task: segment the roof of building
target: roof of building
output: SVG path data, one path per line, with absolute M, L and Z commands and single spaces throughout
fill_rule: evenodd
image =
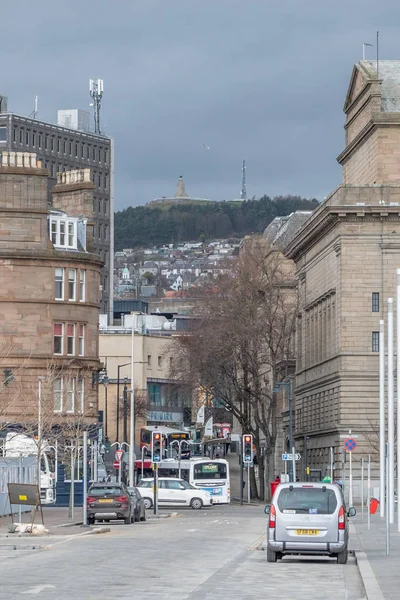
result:
M 313 211 L 296 211 L 287 216 L 277 217 L 269 224 L 265 230 L 263 235 L 270 243 L 278 246 L 283 249 L 286 245 L 290 243 L 302 226 L 312 214 Z
M 400 60 L 379 60 L 379 79 L 382 80 L 381 87 L 382 96 L 381 99 L 382 106 L 381 107 L 383 112 L 400 112 Z M 375 79 L 378 77 L 377 68 L 377 61 L 364 60 L 360 62 L 360 66 L 366 70 L 371 79 Z

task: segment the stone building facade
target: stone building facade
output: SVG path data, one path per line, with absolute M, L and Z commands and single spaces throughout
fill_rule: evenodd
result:
M 93 183 L 91 212 L 94 219 L 94 228 L 93 235 L 95 252 L 99 254 L 104 264 L 101 273 L 101 288 L 100 301 L 102 314 L 108 314 L 111 321 L 113 313 L 114 230 L 114 153 L 113 140 L 107 136 L 41 121 L 34 118 L 24 117 L 7 111 L 6 106 L 3 113 L 0 109 L 0 151 L 34 153 L 48 172 L 47 182 L 50 202 L 52 197 L 51 189 L 57 182 L 58 174 L 81 169 L 90 169 L 90 177 Z
M 337 159 L 343 168 L 343 182 L 316 210 L 286 247 L 285 254 L 295 262 L 298 276 L 299 309 L 297 325 L 296 403 L 295 426 L 296 447 L 303 455 L 303 465 L 315 469 L 315 477 L 329 473 L 331 448 L 333 449 L 335 477 L 343 477 L 343 438 L 350 430 L 359 437 L 354 464 L 359 464 L 359 457 L 370 453 L 376 461 L 378 442 L 376 428 L 379 417 L 379 321 L 387 316 L 387 297 L 395 297 L 397 270 L 400 260 L 400 61 L 381 61 L 378 80 L 375 63 L 363 61 L 355 66 L 345 104 L 346 122 L 346 148 Z
M 93 186 L 89 170 L 60 174 L 58 183 L 54 189 L 54 207 L 48 205 L 48 172 L 33 153 L 2 152 L 0 163 L 0 339 L 1 352 L 0 428 L 4 429 L 6 424 L 27 426 L 41 421 L 42 429 L 79 422 L 96 425 L 98 420 L 98 404 L 96 378 L 92 375 L 100 369 L 98 354 L 99 288 L 102 263 L 94 248 L 93 235 Z

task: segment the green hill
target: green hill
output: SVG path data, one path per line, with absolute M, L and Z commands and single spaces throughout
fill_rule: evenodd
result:
M 131 207 L 115 213 L 115 250 L 121 250 L 125 248 L 157 246 L 165 244 L 187 241 L 197 241 L 200 237 L 206 241 L 230 237 L 241 237 L 253 233 L 261 233 L 270 222 L 277 216 L 285 216 L 296 210 L 314 210 L 318 204 L 317 199 L 308 200 L 295 195 L 271 197 L 264 196 L 258 200 L 254 199 L 241 202 L 209 202 L 202 204 L 175 204 L 168 207 L 150 206 Z

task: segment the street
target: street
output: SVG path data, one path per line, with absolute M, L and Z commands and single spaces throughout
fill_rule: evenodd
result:
M 262 506 L 241 506 L 232 505 L 199 511 L 181 510 L 176 517 L 154 519 L 128 526 L 117 523 L 111 525 L 111 532 L 100 535 L 57 538 L 56 543 L 46 549 L 32 550 L 27 549 L 11 550 L 0 546 L 1 575 L 0 600 L 35 597 L 45 600 L 88 599 L 92 600 L 133 599 L 216 600 L 220 598 L 248 600 L 272 599 L 293 600 L 328 600 L 332 599 L 360 600 L 364 597 L 363 588 L 354 558 L 350 558 L 348 564 L 343 566 L 330 559 L 287 558 L 275 564 L 267 563 L 266 552 L 259 550 L 265 528 L 265 519 Z M 48 546 L 53 543 L 51 538 L 42 539 L 18 538 L 15 543 Z

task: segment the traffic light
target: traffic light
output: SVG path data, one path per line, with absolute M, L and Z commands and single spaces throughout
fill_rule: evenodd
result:
M 250 434 L 246 434 L 244 435 L 243 436 L 243 462 L 248 464 L 253 462 L 253 436 Z
M 151 458 L 151 459 L 153 463 L 157 463 L 161 462 L 162 458 L 162 435 L 161 433 L 157 431 L 153 431 L 152 434 Z

